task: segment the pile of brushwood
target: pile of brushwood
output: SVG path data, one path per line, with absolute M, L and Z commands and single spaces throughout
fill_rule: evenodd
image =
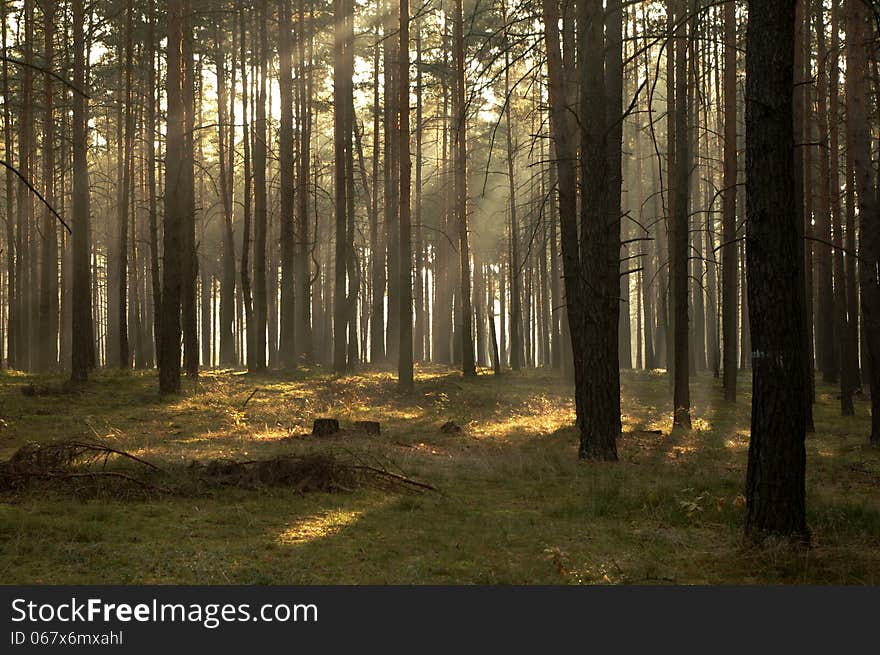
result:
M 117 498 L 138 498 L 160 496 L 191 496 L 226 487 L 253 489 L 288 488 L 298 493 L 321 492 L 350 492 L 361 487 L 371 487 L 388 492 L 436 490 L 433 486 L 379 466 L 344 459 L 328 453 L 314 453 L 299 455 L 286 455 L 260 460 L 237 461 L 228 459 L 203 462 L 194 461 L 186 467 L 163 467 L 135 455 L 98 442 L 65 440 L 43 444 L 29 443 L 18 450 L 9 460 L 0 462 L 0 492 L 15 493 L 51 489 L 81 497 L 111 496 Z

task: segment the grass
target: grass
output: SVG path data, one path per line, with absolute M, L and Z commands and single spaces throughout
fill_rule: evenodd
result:
M 748 441 L 748 380 L 744 380 L 737 406 L 722 403 L 717 381 L 700 375 L 693 383 L 694 431 L 672 435 L 666 376 L 658 372 L 626 373 L 623 379 L 624 434 L 619 445 L 621 461 L 614 465 L 578 463 L 570 388 L 554 374 L 538 371 L 468 380 L 444 367 L 419 368 L 415 393 L 399 394 L 391 373 L 367 373 L 338 379 L 318 371 L 258 376 L 230 371 L 205 373 L 178 398 L 160 398 L 154 373 L 98 373 L 81 394 L 26 396 L 19 391 L 23 384 L 53 384 L 59 380 L 7 374 L 0 377 L 0 457 L 7 458 L 26 441 L 95 437 L 164 465 L 217 457 L 254 458 L 321 450 L 391 466 L 438 486 L 440 493 L 390 495 L 366 488 L 350 493 L 298 495 L 285 489 L 258 491 L 233 488 L 194 497 L 145 500 L 77 499 L 51 493 L 0 496 L 0 583 L 176 583 L 187 584 L 434 583 L 572 584 L 585 583 L 690 584 L 815 583 L 878 584 L 880 575 L 880 452 L 867 445 L 867 403 L 858 402 L 856 418 L 840 418 L 833 389 L 820 386 L 816 408 L 817 433 L 808 436 L 808 508 L 814 546 L 798 551 L 781 544 L 747 548 L 742 542 L 743 489 Z M 302 437 L 317 416 L 338 417 L 344 426 L 358 419 L 382 422 L 381 437 L 349 435 L 321 440 Z M 460 434 L 443 434 L 438 427 L 451 419 L 464 428 Z

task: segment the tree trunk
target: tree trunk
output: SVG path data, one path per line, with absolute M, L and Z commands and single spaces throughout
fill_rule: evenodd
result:
M 586 433 L 586 410 L 582 390 L 585 384 L 583 330 L 583 290 L 580 246 L 578 234 L 576 154 L 576 144 L 572 142 L 571 135 L 576 128 L 572 120 L 574 108 L 569 95 L 570 78 L 574 73 L 573 66 L 566 66 L 561 54 L 559 27 L 559 6 L 554 0 L 543 3 L 543 9 L 552 135 L 555 147 L 558 176 L 558 194 L 560 229 L 560 243 L 562 256 L 565 299 L 568 320 L 563 323 L 563 330 L 568 333 L 572 354 L 571 359 L 563 358 L 563 362 L 571 362 L 575 384 L 575 399 L 577 422 L 582 442 Z M 564 343 L 567 335 L 563 334 Z
M 347 50 L 351 47 L 350 36 L 346 32 L 348 21 L 348 0 L 335 0 L 335 21 L 336 47 L 334 52 L 333 83 L 334 90 L 335 208 L 335 264 L 333 342 L 333 371 L 338 374 L 345 373 L 348 367 L 348 322 L 349 314 L 346 282 L 348 250 L 347 243 L 348 226 L 347 161 L 347 144 L 350 140 L 346 132 L 348 108 L 350 101 L 348 93 L 350 81 L 346 79 L 347 69 Z
M 345 30 L 348 40 L 344 53 L 345 106 L 343 131 L 345 138 L 346 229 L 345 240 L 345 268 L 348 282 L 345 309 L 345 321 L 348 327 L 347 350 L 348 370 L 354 370 L 360 360 L 358 346 L 359 342 L 358 333 L 357 307 L 358 293 L 360 286 L 360 269 L 355 246 L 355 194 L 354 171 L 354 137 L 356 118 L 354 103 L 354 0 L 346 0 L 345 12 L 346 18 Z
M 422 173 L 423 125 L 423 96 L 421 18 L 416 20 L 415 48 L 416 54 L 416 78 L 415 82 L 416 104 L 415 133 L 416 142 L 415 163 L 415 189 L 414 264 L 415 275 L 413 297 L 415 311 L 414 326 L 414 358 L 416 362 L 424 362 L 428 357 L 430 351 L 426 321 L 429 311 L 429 306 L 425 299 L 426 279 L 424 275 L 426 253 L 424 246 L 422 224 Z
M 665 272 L 661 282 L 663 295 L 661 321 L 663 332 L 668 385 L 671 392 L 674 388 L 676 359 L 675 352 L 674 324 L 676 313 L 674 305 L 675 283 L 675 247 L 674 242 L 676 214 L 675 204 L 677 196 L 676 191 L 676 123 L 678 104 L 676 89 L 676 30 L 675 16 L 679 0 L 666 0 L 667 23 L 666 58 L 666 96 L 667 114 L 666 119 L 667 173 L 666 187 L 667 193 L 667 204 L 665 216 L 666 237 L 665 241 L 666 251 L 661 259 L 667 261 L 667 266 L 660 269 Z
M 94 352 L 90 268 L 90 223 L 88 151 L 88 111 L 87 98 L 81 93 L 73 92 L 73 194 L 72 198 L 73 210 L 72 243 L 73 257 L 72 315 L 71 381 L 76 382 L 86 382 L 90 368 L 94 365 Z M 84 27 L 85 23 L 84 0 L 72 0 L 74 65 L 73 70 L 74 83 L 78 89 L 86 89 L 85 69 L 88 59 L 85 46 Z
M 689 241 L 689 219 L 690 155 L 689 151 L 687 85 L 688 81 L 687 55 L 688 47 L 688 22 L 683 19 L 690 7 L 688 0 L 680 0 L 677 16 L 680 24 L 675 42 L 675 164 L 673 196 L 672 249 L 672 277 L 674 316 L 674 426 L 689 430 L 691 426 L 689 379 L 688 279 Z
M 851 342 L 847 313 L 848 295 L 856 292 L 847 286 L 843 247 L 844 239 L 842 232 L 840 181 L 840 106 L 839 83 L 840 71 L 839 67 L 840 47 L 839 31 L 840 23 L 840 0 L 832 0 L 831 17 L 831 42 L 829 66 L 829 103 L 827 120 L 829 128 L 829 172 L 830 176 L 829 185 L 834 249 L 833 264 L 835 339 L 839 346 L 840 392 L 841 416 L 850 416 L 854 414 L 853 398 L 854 384 L 854 372 L 851 367 L 852 359 L 850 349 L 858 346 Z
M 267 258 L 267 224 L 268 220 L 267 205 L 267 125 L 266 112 L 269 56 L 267 30 L 269 17 L 267 0 L 260 0 L 258 16 L 258 37 L 257 56 L 259 64 L 258 94 L 256 100 L 255 131 L 253 147 L 254 201 L 254 274 L 253 280 L 254 290 L 254 368 L 259 371 L 266 368 L 268 313 L 268 293 L 266 272 Z
M 226 83 L 226 54 L 224 46 L 225 26 L 221 24 L 215 33 L 216 37 L 215 55 L 217 71 L 218 155 L 220 167 L 220 189 L 223 212 L 222 255 L 222 270 L 220 286 L 219 355 L 220 366 L 234 366 L 236 362 L 233 322 L 235 313 L 235 283 L 234 220 L 234 161 L 235 139 L 235 33 L 233 20 L 233 43 L 231 48 L 233 63 L 231 67 L 232 91 L 232 102 L 228 98 Z
M 582 61 L 586 62 L 582 68 L 581 120 L 581 178 L 584 182 L 581 203 L 581 244 L 586 285 L 583 307 L 586 381 L 583 406 L 590 412 L 581 437 L 580 454 L 583 459 L 617 460 L 616 440 L 621 430 L 618 335 L 620 307 L 620 239 L 621 129 L 612 127 L 619 124 L 622 108 L 619 101 L 622 94 L 622 64 L 621 57 L 622 7 L 617 2 L 608 8 L 608 17 L 603 17 L 601 1 L 582 3 L 579 8 L 580 50 Z M 607 34 L 603 48 L 603 28 L 606 24 Z
M 463 7 L 463 0 L 455 0 L 453 20 L 454 98 L 453 106 L 455 165 L 455 208 L 457 221 L 459 253 L 459 284 L 461 313 L 459 326 L 462 351 L 462 369 L 465 376 L 476 376 L 472 321 L 473 319 L 471 305 L 471 279 L 468 224 L 467 153 L 467 114 L 468 104 L 466 100 L 465 53 Z
M 433 358 L 435 362 L 448 364 L 452 362 L 452 352 L 451 348 L 453 312 L 452 291 L 452 261 L 451 204 L 450 138 L 449 91 L 448 76 L 442 76 L 441 81 L 442 88 L 441 145 L 441 173 L 444 184 L 441 194 L 441 206 L 440 227 L 443 232 L 435 238 L 434 285 L 435 290 L 432 334 L 433 338 Z M 443 67 L 449 69 L 449 49 L 443 49 Z M 449 42 L 449 27 L 447 22 L 443 28 L 444 41 Z
M 156 152 L 155 148 L 156 138 L 156 71 L 159 63 L 156 56 L 156 42 L 155 27 L 157 22 L 155 0 L 149 0 L 149 12 L 147 63 L 146 129 L 148 136 L 146 140 L 146 159 L 148 219 L 151 281 L 153 310 L 152 316 L 154 349 L 157 354 L 157 362 L 160 343 L 160 321 L 162 283 L 160 278 L 156 170 Z
M 824 8 L 818 5 L 815 10 L 815 27 L 817 39 L 817 57 L 818 73 L 816 119 L 818 126 L 818 142 L 821 146 L 816 150 L 819 160 L 819 166 L 817 202 L 813 232 L 815 239 L 812 243 L 815 266 L 816 298 L 815 317 L 818 368 L 825 383 L 837 383 L 839 355 L 835 338 L 835 321 L 833 291 L 832 249 L 829 245 L 832 241 L 831 220 L 829 131 L 828 118 L 828 54 L 825 31 Z
M 510 45 L 505 43 L 504 51 L 505 61 L 504 75 L 505 85 L 505 117 L 509 198 L 509 229 L 510 251 L 509 263 L 510 293 L 510 368 L 516 371 L 521 369 L 523 364 L 522 339 L 521 282 L 522 268 L 519 251 L 520 247 L 519 226 L 517 214 L 515 172 L 516 149 L 513 142 L 511 112 L 512 99 L 510 81 Z M 507 5 L 506 1 L 502 3 L 502 19 L 504 23 L 505 41 L 509 41 L 508 30 Z
M 799 146 L 795 151 L 795 193 L 792 197 L 798 217 L 798 242 L 804 264 L 798 268 L 803 288 L 801 307 L 804 314 L 803 323 L 806 327 L 803 334 L 804 365 L 807 377 L 805 391 L 808 400 L 804 406 L 807 432 L 814 431 L 812 405 L 814 401 L 812 318 L 812 245 L 805 238 L 809 234 L 812 210 L 811 175 L 806 174 L 813 169 L 807 162 L 811 158 L 812 148 Z M 810 77 L 809 34 L 805 8 L 806 0 L 797 0 L 796 13 L 794 66 L 796 78 L 794 89 L 793 119 L 796 138 L 799 142 L 812 142 L 809 127 L 809 85 L 805 80 Z
M 756 541 L 771 533 L 803 539 L 807 534 L 805 511 L 805 467 L 806 369 L 804 363 L 803 285 L 798 270 L 804 265 L 799 244 L 798 213 L 791 200 L 795 192 L 795 142 L 793 106 L 795 23 L 795 0 L 750 0 L 746 56 L 747 88 L 746 98 L 747 252 L 749 315 L 753 348 L 753 382 L 751 436 L 748 458 L 746 536 Z
M 620 176 L 620 142 L 609 126 L 609 120 L 619 120 L 617 115 L 609 117 L 609 97 L 614 97 L 617 85 L 623 82 L 615 78 L 621 66 L 613 52 L 619 53 L 622 13 L 619 6 L 612 7 L 606 20 L 600 0 L 590 0 L 579 5 L 579 58 L 582 62 L 580 111 L 581 139 L 580 164 L 583 183 L 580 212 L 581 232 L 580 236 L 582 297 L 576 308 L 581 315 L 571 326 L 572 341 L 575 345 L 576 394 L 580 428 L 580 457 L 586 459 L 615 461 L 617 457 L 616 441 L 621 429 L 618 336 L 620 304 L 619 296 L 620 214 L 614 211 L 618 203 L 612 197 L 615 185 L 607 182 Z M 607 72 L 603 54 L 607 46 L 612 70 Z M 604 29 L 607 21 L 609 43 L 605 44 Z
M 58 354 L 58 244 L 55 218 L 46 207 L 42 223 L 42 257 L 40 283 L 39 370 L 48 371 L 56 366 Z M 43 168 L 44 196 L 49 204 L 55 204 L 55 172 L 54 87 L 51 75 L 46 74 L 44 79 Z M 47 71 L 53 70 L 54 62 L 54 22 L 56 5 L 50 0 L 43 3 L 44 25 L 44 65 Z
M 394 0 L 385 0 L 386 17 L 384 26 L 385 46 L 383 54 L 384 60 L 384 117 L 385 121 L 384 194 L 384 208 L 387 255 L 387 304 L 386 355 L 391 365 L 398 360 L 400 300 L 399 223 L 399 136 L 398 132 L 399 102 L 400 97 L 398 86 L 399 64 L 397 60 L 399 53 L 399 42 L 393 37 L 399 27 L 395 20 L 396 10 Z
M 413 388 L 413 328 L 411 196 L 410 119 L 409 36 L 409 0 L 400 0 L 399 27 L 400 31 L 399 66 L 399 125 L 400 201 L 399 210 L 400 232 L 400 273 L 399 286 L 400 294 L 398 380 L 400 388 L 407 390 Z
M 240 37 L 240 61 L 242 84 L 243 136 L 243 152 L 244 184 L 242 238 L 240 271 L 244 317 L 244 346 L 246 366 L 249 371 L 257 371 L 253 303 L 249 262 L 250 262 L 252 226 L 252 184 L 251 145 L 253 138 L 253 127 L 250 122 L 253 118 L 253 114 L 250 110 L 246 52 L 247 32 L 245 17 L 245 6 L 243 2 L 238 2 Z
M 188 375 L 194 378 L 198 376 L 199 358 L 197 311 L 197 291 L 198 267 L 195 231 L 195 183 L 194 178 L 195 154 L 195 71 L 191 0 L 186 1 L 186 27 L 184 31 L 182 49 L 183 55 L 182 82 L 181 86 L 183 95 L 185 123 L 182 181 L 182 191 L 185 208 L 181 230 L 181 319 L 183 335 L 185 369 Z
M 267 185 L 267 124 L 266 113 L 268 74 L 267 53 L 268 5 L 266 0 L 262 0 L 255 8 L 255 22 L 252 26 L 251 105 L 252 122 L 251 140 L 253 187 L 253 224 L 252 243 L 253 271 L 250 283 L 253 295 L 252 304 L 252 327 L 251 347 L 253 351 L 253 370 L 260 371 L 266 369 L 267 351 L 268 294 L 266 277 L 268 208 Z
M 33 370 L 31 342 L 32 332 L 37 326 L 31 324 L 31 296 L 30 261 L 35 254 L 29 249 L 34 219 L 34 205 L 31 192 L 25 184 L 18 184 L 16 203 L 18 214 L 16 224 L 16 280 L 17 284 L 15 314 L 17 340 L 16 351 L 16 367 L 25 370 Z M 24 35 L 24 63 L 21 75 L 21 107 L 19 113 L 19 172 L 24 180 L 32 184 L 33 146 L 33 81 L 34 7 L 33 0 L 25 0 L 23 7 Z
M 299 0 L 297 25 L 299 30 L 298 49 L 299 108 L 300 140 L 298 171 L 299 187 L 294 268 L 296 287 L 294 294 L 296 330 L 294 340 L 297 355 L 302 361 L 309 362 L 313 359 L 313 346 L 311 316 L 311 270 L 310 265 L 311 249 L 309 225 L 311 218 L 309 214 L 311 139 L 311 83 L 312 69 L 311 62 L 306 60 L 307 23 L 306 18 L 306 0 Z M 309 29 L 308 38 L 310 44 L 314 36 Z
M 871 395 L 871 444 L 880 445 L 880 284 L 875 273 L 880 262 L 880 217 L 878 213 L 877 190 L 872 162 L 872 141 L 868 110 L 871 84 L 866 43 L 868 12 L 865 6 L 858 2 L 846 2 L 847 59 L 847 113 L 848 149 L 851 153 L 857 193 L 860 227 L 859 252 L 859 276 L 863 322 L 862 329 L 867 349 L 867 372 Z
M 286 368 L 294 368 L 296 364 L 295 274 L 294 265 L 295 232 L 294 217 L 295 200 L 294 193 L 294 139 L 292 59 L 293 49 L 292 36 L 291 0 L 282 0 L 278 5 L 279 16 L 278 27 L 280 105 L 279 151 L 280 181 L 280 238 L 281 272 L 280 323 L 280 364 Z
M 164 393 L 177 393 L 180 389 L 180 371 L 182 259 L 182 234 L 188 210 L 185 194 L 186 109 L 184 99 L 185 69 L 184 56 L 184 34 L 190 29 L 188 0 L 169 0 L 167 15 L 167 100 L 166 165 L 162 297 L 159 357 L 160 391 Z
M 373 179 L 370 214 L 371 289 L 370 316 L 370 362 L 380 363 L 385 358 L 385 299 L 386 275 L 385 266 L 386 258 L 385 245 L 382 241 L 382 231 L 379 224 L 379 193 L 380 107 L 379 80 L 380 48 L 380 39 L 377 25 L 373 56 L 373 142 L 372 173 Z
M 118 232 L 116 281 L 118 285 L 118 304 L 115 308 L 117 315 L 116 323 L 118 331 L 116 346 L 118 350 L 118 363 L 120 368 L 127 369 L 130 365 L 130 351 L 127 314 L 128 308 L 128 246 L 129 236 L 128 223 L 132 170 L 133 133 L 134 129 L 132 107 L 132 78 L 133 54 L 132 33 L 133 13 L 132 0 L 127 0 L 125 12 L 124 108 L 122 114 L 124 118 L 124 140 L 122 146 L 124 150 L 121 163 L 122 171 L 118 211 Z
M 8 327 L 6 335 L 7 364 L 9 368 L 16 368 L 17 364 L 16 349 L 18 337 L 17 314 L 16 310 L 17 302 L 17 254 L 15 234 L 15 227 L 17 220 L 14 202 L 15 179 L 13 171 L 7 167 L 5 174 L 5 204 L 7 217 L 6 224 L 6 247 L 7 319 Z M 2 65 L 4 98 L 10 98 L 7 38 L 8 27 L 7 16 L 7 5 L 4 1 L 0 6 L 0 22 L 2 22 L 2 47 L 3 60 Z M 4 147 L 7 157 L 11 158 L 14 149 L 12 118 L 9 102 L 4 102 Z
M 725 400 L 735 403 L 738 370 L 737 347 L 738 271 L 738 245 L 736 241 L 737 157 L 737 92 L 736 83 L 737 55 L 735 3 L 729 3 L 724 6 L 724 153 L 724 171 L 722 201 L 722 296 L 723 387 Z
M 197 258 L 196 242 L 200 244 L 204 259 L 200 264 L 195 257 L 198 287 L 194 295 L 198 300 L 198 338 L 196 344 L 196 351 L 200 348 L 201 354 L 196 356 L 196 366 L 194 375 L 198 374 L 198 362 L 207 367 L 211 367 L 211 298 L 213 290 L 213 263 L 210 264 L 204 256 L 208 242 L 206 200 L 205 175 L 199 175 L 197 193 L 194 197 L 195 201 L 194 208 L 198 207 L 200 219 L 197 223 L 198 231 L 195 236 L 193 251 Z M 204 89 L 203 82 L 203 56 L 200 55 L 194 67 L 194 126 L 203 126 Z M 202 135 L 205 130 L 199 129 L 193 133 L 194 145 L 194 155 L 200 163 L 205 161 Z
M 605 11 L 606 33 L 605 62 L 605 79 L 607 108 L 605 121 L 609 128 L 607 151 L 609 177 L 606 182 L 609 206 L 608 211 L 609 219 L 618 226 L 617 241 L 620 245 L 622 235 L 629 235 L 629 228 L 621 222 L 623 182 L 622 168 L 623 112 L 623 0 L 610 0 Z M 615 269 L 618 284 L 617 289 L 618 294 L 615 312 L 617 337 L 618 362 L 621 368 L 632 369 L 631 298 L 629 273 L 621 274 L 619 262 Z M 627 248 L 618 245 L 618 259 L 626 257 Z

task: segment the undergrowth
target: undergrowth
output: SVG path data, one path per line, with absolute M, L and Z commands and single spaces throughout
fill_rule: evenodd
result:
M 372 372 L 337 378 L 317 370 L 256 375 L 233 371 L 206 372 L 175 398 L 159 397 L 154 373 L 99 373 L 84 387 L 68 391 L 59 378 L 5 374 L 0 377 L 0 459 L 7 459 L 29 442 L 98 442 L 178 473 L 196 464 L 204 475 L 210 462 L 250 462 L 314 456 L 363 465 L 431 483 L 437 491 L 412 495 L 396 488 L 341 484 L 346 490 L 259 484 L 261 473 L 233 471 L 233 484 L 215 484 L 191 494 L 77 494 L 56 486 L 0 494 L 0 583 L 180 583 L 184 584 L 433 583 L 638 583 L 817 583 L 878 584 L 880 573 L 880 453 L 868 445 L 868 403 L 859 400 L 856 417 L 840 418 L 834 389 L 819 387 L 815 412 L 817 432 L 808 436 L 808 508 L 813 546 L 794 550 L 781 543 L 749 548 L 742 542 L 743 492 L 748 441 L 749 395 L 744 380 L 736 406 L 722 402 L 718 381 L 700 375 L 692 384 L 694 430 L 671 436 L 669 386 L 662 371 L 623 374 L 623 425 L 619 464 L 578 463 L 570 387 L 553 372 L 535 371 L 469 380 L 443 367 L 424 367 L 417 372 L 415 393 L 399 393 L 392 373 Z M 364 419 L 381 422 L 380 436 L 346 429 L 338 436 L 308 437 L 314 417 L 336 417 L 345 429 Z M 440 430 L 453 421 L 462 431 Z

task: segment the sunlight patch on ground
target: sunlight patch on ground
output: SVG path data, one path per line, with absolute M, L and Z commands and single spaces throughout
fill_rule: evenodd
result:
M 423 418 L 425 414 L 424 410 L 418 409 L 402 409 L 396 410 L 386 409 L 382 409 L 381 413 L 386 420 L 411 420 Z M 376 410 L 376 408 L 371 408 L 363 407 L 362 410 L 369 415 L 369 410 Z
M 418 366 L 415 373 L 415 379 L 417 382 L 421 382 L 441 379 L 450 375 L 450 368 L 443 366 L 423 365 Z
M 667 454 L 667 458 L 674 460 L 681 458 L 683 456 L 692 455 L 697 452 L 697 448 L 693 445 L 681 445 L 679 446 L 673 446 Z
M 469 428 L 468 432 L 474 436 L 493 438 L 503 438 L 512 436 L 516 434 L 525 434 L 533 436 L 541 436 L 550 434 L 572 422 L 572 418 L 560 413 L 560 415 L 546 415 L 542 416 L 526 415 L 514 416 L 507 420 L 488 423 Z
M 397 443 L 395 445 L 401 448 L 432 456 L 441 457 L 449 460 L 453 460 L 453 454 L 447 449 L 435 445 L 418 442 L 420 443 L 409 444 Z
M 701 417 L 696 418 L 692 419 L 692 429 L 696 431 L 709 431 L 713 430 L 711 422 Z
M 289 524 L 278 534 L 277 541 L 283 545 L 297 545 L 336 534 L 343 528 L 354 523 L 364 513 L 360 511 L 326 510 L 315 514 L 300 521 Z
M 748 449 L 750 437 L 750 431 L 747 429 L 739 429 L 741 430 L 736 430 L 733 437 L 725 440 L 724 444 L 726 448 L 739 451 Z
M 647 428 L 650 431 L 659 431 L 664 434 L 669 434 L 672 430 L 672 418 L 670 415 L 648 423 Z
M 645 422 L 644 415 L 651 415 L 646 409 L 640 406 L 633 406 L 626 413 L 622 413 L 621 417 L 622 433 L 633 432 L 638 432 L 645 428 Z M 625 403 L 622 400 L 622 405 Z
M 545 436 L 574 423 L 575 417 L 570 406 L 562 405 L 557 401 L 541 395 L 533 398 L 522 406 L 521 410 L 500 420 L 485 421 L 469 426 L 468 432 L 475 436 L 494 438 L 508 437 L 515 434 L 520 434 Z

